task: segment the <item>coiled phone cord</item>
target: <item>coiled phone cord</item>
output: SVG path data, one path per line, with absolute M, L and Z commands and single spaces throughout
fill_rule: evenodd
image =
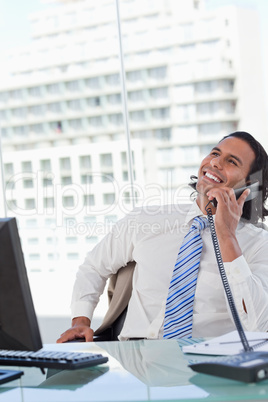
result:
M 253 351 L 253 348 L 249 344 L 245 334 L 238 314 L 233 297 L 231 291 L 225 271 L 217 236 L 214 222 L 212 214 L 212 210 L 210 206 L 210 202 L 206 205 L 205 209 L 207 213 L 207 216 L 211 234 L 213 244 L 218 266 L 220 274 L 228 301 L 231 312 L 239 335 L 245 352 Z

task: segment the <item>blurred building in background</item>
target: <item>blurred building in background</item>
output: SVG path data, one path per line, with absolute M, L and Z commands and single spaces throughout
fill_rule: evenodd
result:
M 59 1 L 59 7 L 48 8 L 30 16 L 33 40 L 22 48 L 11 50 L 9 64 L 12 75 L 0 88 L 0 119 L 8 216 L 17 216 L 30 278 L 36 286 L 40 281 L 39 273 L 47 274 L 50 282 L 53 275 L 74 273 L 88 250 L 108 232 L 112 224 L 136 205 L 177 202 L 179 197 L 185 199 L 189 194 L 187 187 L 191 175 L 196 174 L 200 161 L 217 141 L 232 131 L 239 130 L 249 131 L 262 142 L 267 136 L 267 125 L 264 107 L 258 15 L 253 8 L 237 8 L 233 6 L 207 11 L 202 0 L 119 0 L 120 21 L 115 0 Z M 126 136 L 127 131 L 130 135 L 131 152 L 128 152 Z M 124 51 L 120 55 L 120 43 Z

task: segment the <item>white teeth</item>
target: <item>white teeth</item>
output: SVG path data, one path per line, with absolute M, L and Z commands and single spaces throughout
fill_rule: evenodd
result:
M 211 179 L 219 183 L 221 182 L 218 178 L 207 172 L 206 172 L 205 176 L 206 176 Z

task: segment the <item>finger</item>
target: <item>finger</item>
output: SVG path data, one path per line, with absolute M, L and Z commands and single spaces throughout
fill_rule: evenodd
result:
M 66 342 L 72 340 L 74 340 L 76 338 L 80 338 L 85 336 L 81 335 L 82 331 L 76 328 L 70 328 L 70 329 L 64 332 L 57 341 L 57 343 L 61 343 Z
M 67 333 L 65 331 L 65 333 L 61 335 L 59 339 L 57 339 L 56 343 L 62 343 L 75 339 L 75 336 Z
M 93 340 L 94 331 L 93 330 L 89 328 L 87 331 L 85 331 L 84 337 L 86 342 L 92 342 Z
M 238 199 L 237 201 L 239 205 L 239 206 L 243 206 L 246 199 L 250 193 L 250 189 L 246 189 L 241 195 Z

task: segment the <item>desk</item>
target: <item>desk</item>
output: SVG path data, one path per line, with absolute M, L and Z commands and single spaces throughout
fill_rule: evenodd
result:
M 257 384 L 246 384 L 235 381 L 194 373 L 188 366 L 188 361 L 204 358 L 191 355 L 183 355 L 181 348 L 182 342 L 173 340 L 142 340 L 140 341 L 56 344 L 44 345 L 44 349 L 57 350 L 68 350 L 97 352 L 109 357 L 108 363 L 91 368 L 73 371 L 49 371 L 44 376 L 38 368 L 20 368 L 25 373 L 20 379 L 0 386 L 0 402 L 98 402 L 111 401 L 115 402 L 140 401 L 185 401 L 189 402 L 201 400 L 210 401 L 247 401 L 268 400 L 268 380 Z

